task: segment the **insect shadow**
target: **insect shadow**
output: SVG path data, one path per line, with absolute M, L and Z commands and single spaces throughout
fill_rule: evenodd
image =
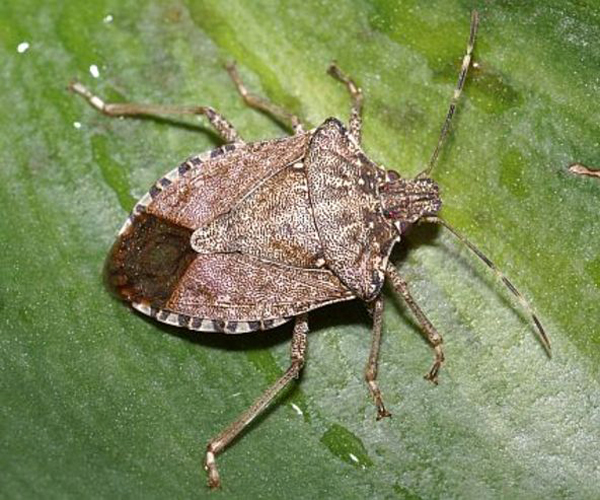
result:
M 210 142 L 211 146 L 215 148 L 223 144 L 222 138 L 211 128 L 200 123 L 192 123 L 188 121 L 180 120 L 166 116 L 154 115 L 136 115 L 137 120 L 153 123 L 158 125 L 172 127 L 187 132 L 204 135 Z

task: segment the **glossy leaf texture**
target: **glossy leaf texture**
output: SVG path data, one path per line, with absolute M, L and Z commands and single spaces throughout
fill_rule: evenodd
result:
M 600 12 L 595 2 L 360 1 L 117 1 L 7 1 L 0 3 L 0 391 L 1 453 L 0 496 L 7 498 L 427 498 L 598 498 L 598 444 L 600 440 L 600 228 L 600 181 L 574 175 L 566 169 L 573 161 L 600 168 Z M 287 367 L 290 327 L 243 337 L 191 333 L 160 325 L 134 313 L 108 293 L 101 278 L 105 256 L 128 211 L 155 180 L 189 156 L 220 144 L 203 119 L 109 119 L 65 90 L 74 77 L 113 101 L 211 105 L 231 120 L 248 141 L 288 133 L 272 119 L 244 107 L 222 66 L 235 59 L 248 86 L 301 116 L 312 127 L 330 116 L 348 118 L 349 102 L 345 88 L 324 73 L 332 58 L 358 81 L 365 93 L 364 146 L 370 158 L 409 177 L 422 170 L 434 147 L 466 46 L 471 8 L 480 9 L 481 24 L 474 67 L 434 177 L 441 186 L 444 203 L 441 215 L 485 252 L 512 279 L 542 317 L 553 344 L 553 358 L 546 357 L 528 318 L 490 271 L 444 230 L 417 226 L 394 253 L 394 261 L 426 313 L 444 336 L 447 359 L 437 387 L 422 379 L 433 357 L 403 302 L 388 289 L 379 380 L 393 418 L 378 423 L 362 377 L 370 343 L 369 317 L 359 302 L 327 308 L 312 314 L 307 366 L 301 380 L 218 459 L 224 487 L 211 495 L 201 466 L 206 442 L 244 409 Z

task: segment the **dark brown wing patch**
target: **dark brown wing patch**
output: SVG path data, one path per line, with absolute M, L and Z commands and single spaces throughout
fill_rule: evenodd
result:
M 163 308 L 177 286 L 179 281 L 196 255 L 189 243 L 192 231 L 147 214 L 142 214 L 133 218 L 131 222 L 120 235 L 114 245 L 107 260 L 106 273 L 109 285 L 124 299 L 131 302 L 144 302 L 153 308 Z

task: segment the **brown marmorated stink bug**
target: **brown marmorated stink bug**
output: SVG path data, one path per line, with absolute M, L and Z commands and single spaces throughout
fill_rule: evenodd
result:
M 386 277 L 414 314 L 434 350 L 434 363 L 425 377 L 435 383 L 443 361 L 442 338 L 414 300 L 406 283 L 388 260 L 392 248 L 411 224 L 425 222 L 443 225 L 492 269 L 532 317 L 545 347 L 550 353 L 550 343 L 534 311 L 508 279 L 477 248 L 436 215 L 441 206 L 438 187 L 430 177 L 446 137 L 470 65 L 479 18 L 475 11 L 458 81 L 436 148 L 426 168 L 414 179 L 405 179 L 369 160 L 360 147 L 362 91 L 333 63 L 328 72 L 346 86 L 352 101 L 349 128 L 333 117 L 315 129 L 306 132 L 298 118 L 270 102 L 247 92 L 233 64 L 226 68 L 247 105 L 268 113 L 293 127 L 294 136 L 246 144 L 227 120 L 210 107 L 189 107 L 107 103 L 75 81 L 69 89 L 85 98 L 94 108 L 109 116 L 180 114 L 204 114 L 226 144 L 204 154 L 192 156 L 159 180 L 136 205 L 121 230 L 108 260 L 109 280 L 117 293 L 139 311 L 168 324 L 200 331 L 237 334 L 273 328 L 293 319 L 290 367 L 249 409 L 208 443 L 205 462 L 210 487 L 220 486 L 215 457 L 302 371 L 308 332 L 307 312 L 332 303 L 357 299 L 364 301 L 373 315 L 372 343 L 364 377 L 377 408 L 377 419 L 388 416 L 376 379 L 384 304 L 382 290 Z

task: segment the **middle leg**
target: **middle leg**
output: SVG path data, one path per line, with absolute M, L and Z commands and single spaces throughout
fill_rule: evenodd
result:
M 350 134 L 359 145 L 361 141 L 362 125 L 362 119 L 361 115 L 362 111 L 362 104 L 363 100 L 362 91 L 354 82 L 351 78 L 350 78 L 337 66 L 336 62 L 332 62 L 328 69 L 328 73 L 339 81 L 345 84 L 352 100 L 351 114 L 349 124 Z
M 271 102 L 264 98 L 249 92 L 243 82 L 237 70 L 235 63 L 230 63 L 226 65 L 226 69 L 234 83 L 239 93 L 247 105 L 254 108 L 265 112 L 269 114 L 279 121 L 290 125 L 296 134 L 302 133 L 304 129 L 300 120 L 297 116 L 287 111 L 283 108 Z

